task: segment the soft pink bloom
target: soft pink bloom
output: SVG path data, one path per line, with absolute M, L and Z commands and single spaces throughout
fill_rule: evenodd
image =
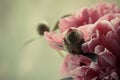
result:
M 76 57 L 78 56 L 70 55 L 71 56 L 75 57 L 76 61 L 75 62 L 76 64 L 71 64 L 72 61 L 70 60 L 74 60 L 70 57 L 66 57 L 64 62 L 62 66 L 65 66 L 61 68 L 67 70 L 73 66 L 74 66 L 74 69 L 71 69 L 65 73 L 71 75 L 76 80 L 93 80 L 91 79 L 100 80 L 118 80 L 118 77 L 120 77 L 120 44 L 120 14 L 107 14 L 98 20 L 95 24 L 91 25 L 91 27 L 87 27 L 86 29 L 89 34 L 89 40 L 85 42 L 82 46 L 83 51 L 88 52 L 93 52 L 97 54 L 98 54 L 98 62 L 96 63 L 90 62 L 89 64 L 91 65 L 75 66 L 79 62 L 80 65 L 81 61 L 81 57 L 80 56 L 78 60 Z M 80 68 L 87 67 L 88 71 Z M 84 59 L 82 62 L 83 63 L 85 63 Z M 78 75 L 81 73 L 82 73 L 82 75 Z M 62 75 L 64 73 L 63 71 Z M 90 72 L 89 70 L 90 68 Z
M 60 70 L 62 79 L 63 78 L 66 77 L 71 77 L 75 80 L 119 80 L 120 76 L 120 9 L 115 6 L 116 5 L 106 4 L 99 4 L 91 8 L 85 8 L 81 9 L 81 11 L 74 14 L 68 17 L 67 17 L 60 19 L 59 24 L 59 28 L 61 32 L 59 35 L 53 32 L 45 32 L 45 36 L 51 46 L 56 49 L 58 50 L 62 49 L 55 45 L 60 45 L 64 46 L 63 41 L 64 35 L 70 28 L 79 30 L 80 31 L 83 33 L 85 41 L 86 42 L 82 44 L 82 49 L 84 52 L 95 53 L 98 55 L 98 61 L 95 63 L 93 62 L 88 58 L 84 56 L 80 55 L 74 55 L 68 54 L 65 58 L 61 66 L 61 70 Z

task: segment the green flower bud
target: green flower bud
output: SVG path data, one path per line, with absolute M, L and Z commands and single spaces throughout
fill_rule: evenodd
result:
M 40 35 L 44 35 L 45 30 L 46 31 L 49 32 L 49 28 L 48 25 L 47 25 L 43 23 L 41 23 L 40 25 L 39 23 L 37 30 L 39 34 Z
M 82 53 L 82 48 L 81 50 L 82 45 L 85 41 L 84 42 L 83 34 L 79 31 L 76 29 L 69 29 L 65 35 L 64 41 L 65 47 L 66 50 L 72 54 L 78 54 Z

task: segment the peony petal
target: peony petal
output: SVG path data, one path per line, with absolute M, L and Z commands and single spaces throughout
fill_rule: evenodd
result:
M 84 77 L 85 80 L 92 80 L 98 76 L 98 73 L 92 69 L 90 68 L 84 73 L 86 73 Z
M 81 66 L 83 67 L 78 67 L 73 70 L 70 71 L 70 73 L 74 76 L 84 76 L 86 71 L 90 68 L 87 66 Z
M 116 59 L 114 55 L 106 49 L 105 48 L 104 52 L 101 52 L 99 56 L 99 64 L 101 64 L 101 66 L 106 66 L 106 67 L 108 66 L 111 67 L 109 66 L 114 67 L 117 65 L 115 65 L 116 63 Z
M 102 38 L 103 47 L 104 46 L 105 47 L 117 57 L 115 58 L 119 58 L 120 56 L 119 52 L 120 54 L 120 46 L 115 39 L 115 38 L 112 31 L 108 32 L 105 37 L 104 35 Z
M 60 31 L 63 32 L 68 29 L 72 27 L 77 27 L 77 25 L 76 20 L 74 16 L 71 16 L 67 17 L 60 19 L 59 24 L 58 23 Z
M 46 32 L 45 31 L 44 36 L 52 48 L 59 50 L 61 50 L 63 45 L 63 40 L 62 36 L 57 34 L 53 32 Z
M 68 54 L 65 58 L 62 64 L 61 63 L 60 72 L 61 77 L 64 77 L 62 78 L 66 77 L 70 77 L 71 76 L 68 69 L 68 64 L 70 55 Z
M 94 52 L 98 54 L 99 54 L 99 53 L 104 51 L 104 47 L 101 45 L 97 45 L 95 48 Z

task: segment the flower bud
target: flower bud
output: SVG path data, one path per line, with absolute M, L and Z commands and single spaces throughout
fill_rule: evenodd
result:
M 85 42 L 83 36 L 83 34 L 79 31 L 76 29 L 69 29 L 65 35 L 64 39 L 65 49 L 72 54 L 77 54 L 82 53 L 82 49 L 81 48 L 82 44 Z
M 45 30 L 46 31 L 49 32 L 49 28 L 48 25 L 47 25 L 43 23 L 41 23 L 40 25 L 39 23 L 37 30 L 39 34 L 40 35 L 44 35 Z

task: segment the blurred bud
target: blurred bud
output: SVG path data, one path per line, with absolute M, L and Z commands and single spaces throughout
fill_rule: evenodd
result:
M 49 32 L 49 28 L 48 25 L 44 24 L 46 23 L 42 23 L 38 25 L 37 32 L 38 30 L 39 35 L 44 35 L 45 30 L 46 31 Z
M 79 31 L 76 29 L 69 29 L 65 35 L 64 39 L 65 49 L 72 54 L 78 54 L 82 53 L 82 51 L 81 47 L 84 42 L 85 42 L 83 36 L 83 34 Z

